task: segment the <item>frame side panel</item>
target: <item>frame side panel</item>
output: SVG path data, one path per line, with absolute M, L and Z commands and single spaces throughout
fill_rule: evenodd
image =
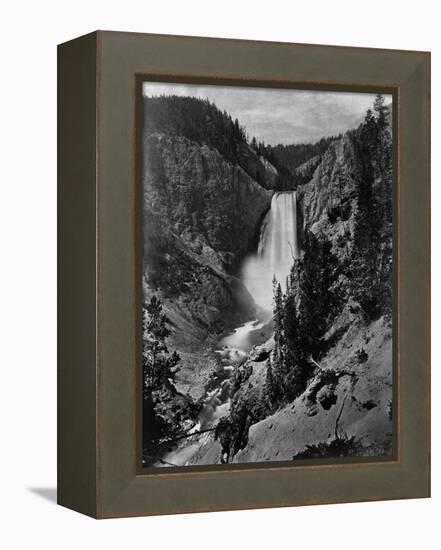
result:
M 401 150 L 399 166 L 399 177 L 400 194 L 398 218 L 400 235 L 399 284 L 399 346 L 400 372 L 399 383 L 402 405 L 399 414 L 401 458 L 408 468 L 408 479 L 412 479 L 419 496 L 429 497 L 431 480 L 430 461 L 430 307 L 430 161 L 430 54 L 421 54 L 419 62 L 403 87 L 400 96 L 400 108 L 401 112 L 400 127 Z
M 96 516 L 96 276 L 96 67 L 97 45 L 96 34 L 92 33 L 58 47 L 58 406 L 58 503 L 87 515 Z

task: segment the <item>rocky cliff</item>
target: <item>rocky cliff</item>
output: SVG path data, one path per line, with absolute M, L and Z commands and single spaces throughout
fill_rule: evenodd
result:
M 270 206 L 272 191 L 263 188 L 241 167 L 228 161 L 214 148 L 194 142 L 183 136 L 155 132 L 144 137 L 144 299 L 155 293 L 162 299 L 166 313 L 173 325 L 171 344 L 181 353 L 183 366 L 179 384 L 198 396 L 203 388 L 212 358 L 200 345 L 211 338 L 215 340 L 220 333 L 254 317 L 255 303 L 235 273 L 245 255 L 256 246 L 261 220 Z M 260 174 L 272 173 L 251 150 L 247 160 L 249 171 L 253 168 Z
M 213 264 L 229 273 L 233 272 L 255 243 L 262 217 L 270 205 L 272 193 L 261 186 L 239 166 L 229 162 L 215 149 L 191 141 L 184 137 L 156 133 L 146 137 L 144 141 L 144 198 L 146 206 L 167 221 L 169 228 L 182 239 L 193 253 L 210 258 Z M 274 175 L 250 150 L 247 164 L 260 174 L 268 174 L 269 182 Z
M 345 136 L 332 142 L 327 150 L 319 159 L 315 157 L 297 169 L 303 174 L 310 173 L 311 178 L 308 183 L 299 186 L 297 190 L 297 198 L 301 215 L 301 235 L 308 229 L 315 234 L 324 235 L 333 244 L 333 252 L 340 257 L 346 253 L 345 246 L 350 246 L 353 238 L 354 216 L 356 205 L 356 192 L 354 174 L 355 151 L 353 141 L 347 133 Z

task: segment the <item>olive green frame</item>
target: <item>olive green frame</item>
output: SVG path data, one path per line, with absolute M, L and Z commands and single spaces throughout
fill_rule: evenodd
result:
M 59 46 L 59 234 L 58 503 L 97 518 L 422 497 L 430 496 L 430 53 L 383 50 L 98 31 Z M 140 194 L 137 147 L 136 103 L 140 77 L 151 80 L 196 81 L 277 87 L 293 87 L 371 91 L 386 90 L 394 93 L 397 190 L 395 196 L 395 312 L 394 352 L 398 375 L 395 379 L 397 448 L 393 460 L 375 461 L 282 463 L 201 467 L 177 470 L 139 470 L 137 406 L 139 351 L 139 254 Z

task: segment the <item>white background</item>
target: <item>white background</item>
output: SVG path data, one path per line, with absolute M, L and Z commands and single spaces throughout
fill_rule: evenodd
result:
M 199 35 L 342 45 L 431 50 L 433 85 L 433 212 L 439 212 L 441 191 L 439 162 L 440 140 L 440 18 L 434 1 L 371 2 L 327 0 L 253 1 L 128 0 L 16 1 L 1 4 L 0 163 L 1 178 L 0 219 L 0 355 L 0 447 L 0 546 L 6 548 L 128 548 L 192 549 L 279 548 L 338 549 L 439 548 L 440 488 L 440 352 L 439 281 L 441 274 L 441 258 L 436 248 L 441 236 L 441 215 L 433 215 L 433 391 L 433 498 L 429 500 L 388 502 L 145 518 L 95 521 L 54 505 L 56 474 L 56 44 L 96 29 Z

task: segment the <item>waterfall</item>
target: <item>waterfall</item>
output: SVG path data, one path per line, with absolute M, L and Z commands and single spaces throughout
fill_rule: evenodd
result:
M 297 204 L 295 192 L 274 193 L 270 209 L 266 215 L 261 228 L 257 253 L 252 255 L 245 261 L 242 272 L 242 279 L 246 287 L 253 297 L 257 305 L 268 311 L 272 311 L 272 300 L 273 296 L 272 283 L 274 275 L 284 288 L 286 279 L 289 274 L 294 258 L 300 258 L 297 233 Z

